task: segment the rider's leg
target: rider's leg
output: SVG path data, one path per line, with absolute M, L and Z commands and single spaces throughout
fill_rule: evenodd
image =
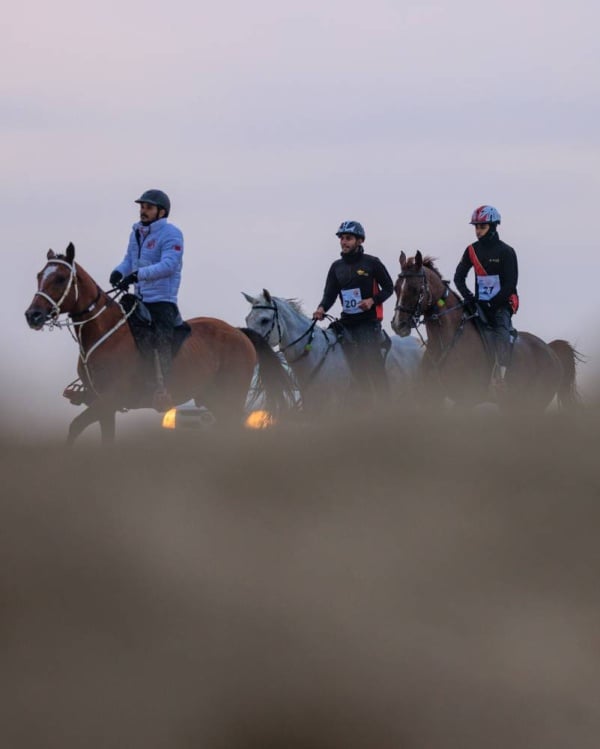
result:
M 503 380 L 507 369 L 510 363 L 511 351 L 510 337 L 511 323 L 511 310 L 507 307 L 503 307 L 496 310 L 494 314 L 494 328 L 496 348 L 496 359 L 500 376 L 499 380 Z
M 360 374 L 361 384 L 364 390 L 370 392 L 374 400 L 385 397 L 389 389 L 381 347 L 382 339 L 381 324 L 370 319 L 352 327 L 356 343 L 357 370 Z
M 152 317 L 154 329 L 154 338 L 153 343 L 156 354 L 154 358 L 156 383 L 155 399 L 161 410 L 168 410 L 171 398 L 166 387 L 166 383 L 172 362 L 172 347 L 175 324 L 178 312 L 175 304 L 168 302 L 146 303 Z

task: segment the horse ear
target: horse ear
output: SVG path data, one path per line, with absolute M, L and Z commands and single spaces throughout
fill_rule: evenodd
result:
M 244 292 L 241 292 L 245 299 L 252 305 L 257 304 L 259 300 L 257 298 L 253 297 L 248 294 Z
M 402 270 L 405 268 L 406 262 L 406 255 L 404 251 L 401 251 L 399 258 L 400 265 Z
M 415 262 L 417 271 L 421 269 L 423 261 L 423 257 L 421 252 L 419 249 L 416 253 L 415 258 Z
M 52 249 L 49 249 L 47 253 L 47 259 L 50 260 L 56 258 L 56 255 Z
M 263 289 L 263 294 L 265 299 L 267 303 L 271 303 L 272 302 L 272 298 L 268 290 L 267 289 Z
M 72 242 L 70 242 L 66 249 L 66 258 L 69 263 L 72 263 L 74 259 L 75 253 L 75 248 Z

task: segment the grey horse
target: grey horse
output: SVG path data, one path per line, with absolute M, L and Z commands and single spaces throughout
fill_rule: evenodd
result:
M 353 383 L 353 378 L 346 354 L 335 330 L 320 327 L 304 313 L 298 300 L 272 296 L 265 288 L 261 294 L 253 296 L 243 292 L 244 297 L 253 306 L 246 318 L 246 326 L 262 335 L 274 347 L 279 347 L 291 368 L 303 398 L 304 407 L 311 410 L 322 409 L 330 410 L 345 403 Z M 414 337 L 401 338 L 393 335 L 386 359 L 386 370 L 390 386 L 390 395 L 393 401 L 400 403 L 413 397 L 415 382 L 423 352 L 420 342 Z

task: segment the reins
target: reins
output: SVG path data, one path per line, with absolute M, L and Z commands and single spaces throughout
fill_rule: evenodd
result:
M 251 309 L 259 309 L 270 310 L 274 312 L 273 319 L 271 326 L 264 337 L 267 341 L 276 325 L 277 327 L 279 349 L 283 354 L 308 336 L 308 340 L 304 346 L 301 354 L 292 360 L 287 360 L 290 365 L 295 364 L 310 353 L 315 334 L 315 330 L 320 330 L 324 337 L 327 344 L 327 347 L 323 356 L 308 376 L 306 384 L 310 383 L 322 367 L 330 351 L 337 343 L 337 339 L 332 343 L 329 339 L 325 330 L 316 327 L 317 319 L 313 320 L 307 329 L 299 336 L 288 344 L 282 346 L 282 335 L 281 326 L 279 318 L 279 310 L 274 299 L 272 299 L 272 304 L 266 305 L 254 304 Z M 331 320 L 330 316 L 326 316 Z
M 292 362 L 288 363 L 293 363 L 308 353 L 311 349 L 311 345 L 314 338 L 314 332 L 317 320 L 313 320 L 307 329 L 299 336 L 294 340 L 284 346 L 281 345 L 282 337 L 281 326 L 279 320 L 279 311 L 274 299 L 272 305 L 253 305 L 252 309 L 262 309 L 274 311 L 273 321 L 270 330 L 264 335 L 264 339 L 268 339 L 276 324 L 278 334 L 280 351 L 283 353 L 301 341 L 309 335 L 309 339 L 305 345 L 302 354 Z

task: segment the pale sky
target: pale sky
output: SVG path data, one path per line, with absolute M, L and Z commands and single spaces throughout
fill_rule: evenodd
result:
M 598 346 L 595 283 L 600 270 L 597 211 L 600 182 L 600 46 L 597 40 L 600 11 L 593 1 L 422 2 L 307 0 L 300 5 L 271 0 L 208 2 L 107 2 L 93 5 L 74 0 L 41 1 L 8 7 L 2 18 L 0 125 L 3 177 L 0 188 L 4 213 L 4 263 L 9 315 L 2 328 L 3 344 L 17 355 L 3 358 L 3 412 L 24 412 L 22 431 L 39 416 L 52 416 L 59 431 L 77 411 L 60 398 L 62 387 L 75 377 L 77 349 L 66 331 L 35 333 L 23 320 L 48 248 L 61 251 L 73 240 L 79 262 L 103 285 L 123 254 L 138 209 L 133 202 L 146 188 L 159 187 L 171 195 L 172 221 L 184 231 L 185 251 L 180 307 L 184 316 L 211 315 L 241 325 L 249 307 L 239 292 L 255 293 L 266 286 L 274 295 L 299 297 L 310 313 L 320 299 L 327 269 L 340 251 L 334 233 L 342 219 L 361 220 L 367 231 L 366 251 L 381 258 L 395 278 L 400 250 L 432 254 L 448 279 L 474 235 L 468 221 L 474 206 L 493 203 L 502 213 L 501 237 L 515 248 L 519 256 L 521 309 L 513 323 L 548 340 L 565 337 L 592 357 L 583 378 L 592 371 Z M 385 305 L 388 330 L 393 305 Z

